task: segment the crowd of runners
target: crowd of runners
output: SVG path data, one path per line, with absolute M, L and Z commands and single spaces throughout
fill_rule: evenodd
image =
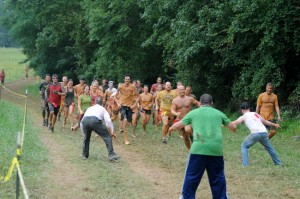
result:
M 64 75 L 60 83 L 57 74 L 46 75 L 45 80 L 39 87 L 41 99 L 43 123 L 53 134 L 56 120 L 62 120 L 62 125 L 74 131 L 80 128 L 84 136 L 83 159 L 87 159 L 89 155 L 89 147 L 91 132 L 93 131 L 102 137 L 108 150 L 110 160 L 116 160 L 120 158 L 113 150 L 112 139 L 116 137 L 112 121 L 117 120 L 119 133 L 123 134 L 124 144 L 130 146 L 129 131 L 133 138 L 137 136 L 136 130 L 137 124 L 141 120 L 143 132 L 147 134 L 147 127 L 152 116 L 153 124 L 157 129 L 161 128 L 161 142 L 167 145 L 167 138 L 174 130 L 178 130 L 186 146 L 190 151 L 182 192 L 182 198 L 193 198 L 205 170 L 207 171 L 212 192 L 214 198 L 227 198 L 222 145 L 222 126 L 226 126 L 235 133 L 237 124 L 244 123 L 251 132 L 245 139 L 241 146 L 242 154 L 242 166 L 249 166 L 248 149 L 259 141 L 270 155 L 275 165 L 282 164 L 270 142 L 270 138 L 276 134 L 276 129 L 280 127 L 274 120 L 274 110 L 275 108 L 279 123 L 281 120 L 277 96 L 273 92 L 273 84 L 267 83 L 266 91 L 258 96 L 256 112 L 251 112 L 250 105 L 246 102 L 241 105 L 241 111 L 243 115 L 234 121 L 230 121 L 224 113 L 212 107 L 212 96 L 208 94 L 203 94 L 198 102 L 192 91 L 192 87 L 183 85 L 179 80 L 174 90 L 170 82 L 163 82 L 161 77 L 157 78 L 156 83 L 150 86 L 142 84 L 140 80 L 132 80 L 129 74 L 124 76 L 124 82 L 117 85 L 112 81 L 102 80 L 101 85 L 97 80 L 93 80 L 91 85 L 87 85 L 83 77 L 79 78 L 79 84 L 73 86 L 73 80 Z M 104 120 L 106 125 L 102 125 Z M 66 123 L 68 118 L 70 122 Z

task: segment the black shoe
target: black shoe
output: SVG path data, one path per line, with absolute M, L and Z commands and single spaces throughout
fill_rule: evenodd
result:
M 167 143 L 166 139 L 163 139 L 162 143 L 164 144 L 168 144 Z
M 87 160 L 88 158 L 84 156 L 82 156 L 83 161 L 84 160 Z
M 44 118 L 43 122 L 43 126 L 46 126 L 46 120 Z
M 52 128 L 50 130 L 52 134 L 54 131 L 54 127 L 50 127 Z
M 46 128 L 48 125 L 48 119 L 44 120 L 47 122 L 45 122 L 46 126 L 45 124 Z
M 109 157 L 110 162 L 111 161 L 114 161 L 120 159 L 122 157 L 117 155 L 113 155 Z

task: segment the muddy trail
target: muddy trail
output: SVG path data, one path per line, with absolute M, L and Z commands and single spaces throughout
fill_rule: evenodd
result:
M 98 195 L 96 195 L 91 191 L 89 191 L 92 186 L 86 172 L 94 172 L 92 171 L 86 170 L 84 164 L 73 164 L 74 160 L 71 159 L 68 154 L 69 149 L 68 144 L 61 144 L 59 134 L 53 136 L 56 132 L 65 131 L 62 126 L 56 124 L 55 129 L 55 133 L 51 134 L 46 128 L 42 126 L 42 120 L 40 108 L 40 100 L 39 96 L 29 95 L 28 100 L 28 115 L 40 132 L 39 134 L 39 138 L 47 150 L 49 155 L 48 159 L 49 159 L 51 167 L 51 171 L 45 171 L 46 181 L 47 186 L 43 188 L 43 198 L 79 198 L 102 198 Z M 153 185 L 153 194 L 150 198 L 166 198 L 164 199 L 178 198 L 180 194 L 180 183 L 174 183 L 175 179 L 170 172 L 163 168 L 148 165 L 144 158 L 146 154 L 138 153 L 126 149 L 129 147 L 117 142 L 114 142 L 114 148 L 122 158 L 122 160 L 133 172 Z M 36 84 L 35 79 L 21 79 L 21 80 L 5 84 L 8 89 L 21 94 L 26 85 L 32 85 Z M 24 100 L 11 94 L 8 94 L 6 90 L 2 89 L 1 98 L 12 103 L 22 107 L 24 106 Z M 78 154 L 78 161 L 83 161 L 79 158 L 80 154 Z M 119 164 L 117 162 L 109 164 Z M 97 186 L 101 187 L 101 183 Z M 144 198 L 148 198 L 146 194 Z M 78 149 L 79 152 L 82 149 Z

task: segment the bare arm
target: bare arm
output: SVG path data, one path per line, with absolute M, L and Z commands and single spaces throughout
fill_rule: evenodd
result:
M 82 113 L 83 115 L 83 112 L 81 108 L 81 100 L 79 96 L 78 99 L 78 109 L 81 115 Z
M 282 120 L 280 115 L 280 111 L 279 106 L 276 106 L 275 108 L 277 113 L 278 121 L 279 122 L 283 121 Z
M 168 131 L 168 134 L 171 135 L 172 131 L 177 130 L 184 128 L 184 125 L 182 121 L 180 120 L 181 121 L 177 122 L 170 127 Z
M 171 107 L 171 113 L 176 116 L 178 117 L 180 114 L 181 113 L 176 111 L 177 107 L 176 109 L 176 104 L 173 99 Z
M 281 126 L 278 124 L 276 124 L 264 119 L 265 118 L 260 117 L 261 120 L 263 124 L 270 126 L 274 126 L 274 127 L 278 128 Z

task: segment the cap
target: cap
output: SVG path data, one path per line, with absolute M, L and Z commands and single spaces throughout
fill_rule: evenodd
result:
M 250 107 L 249 103 L 247 102 L 243 102 L 240 107 L 242 109 L 249 109 Z

